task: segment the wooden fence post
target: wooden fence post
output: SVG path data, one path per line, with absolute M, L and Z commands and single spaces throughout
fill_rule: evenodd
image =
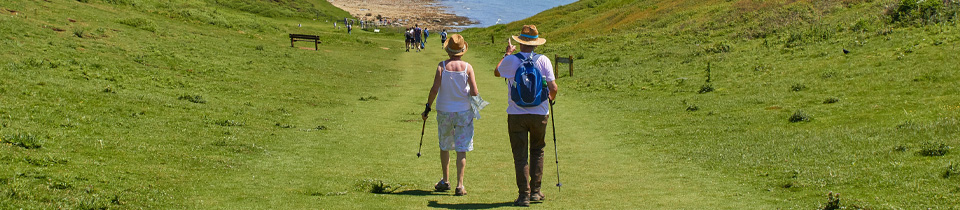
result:
M 570 60 L 569 67 L 569 76 L 572 77 L 573 75 L 573 68 L 574 70 L 573 63 L 573 56 L 571 56 L 573 55 L 569 56 L 569 62 Z
M 555 54 L 555 59 L 552 61 L 554 61 L 553 66 L 554 71 L 556 71 L 558 68 L 558 58 L 559 58 L 557 54 Z M 556 77 L 559 78 L 558 74 Z

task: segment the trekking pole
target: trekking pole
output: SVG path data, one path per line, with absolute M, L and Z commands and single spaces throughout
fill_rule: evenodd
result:
M 423 125 L 421 131 L 421 136 L 419 145 L 418 150 L 417 157 L 419 158 L 421 155 L 422 142 L 424 134 L 426 120 L 423 120 Z
M 556 138 L 555 120 L 554 119 L 555 114 L 552 107 L 554 102 L 551 100 L 549 101 L 550 109 L 551 121 L 551 125 L 553 133 L 553 138 L 555 150 L 555 160 L 557 171 L 557 180 L 558 180 L 556 185 L 558 188 L 559 193 L 562 185 L 560 181 L 560 174 L 558 156 Z

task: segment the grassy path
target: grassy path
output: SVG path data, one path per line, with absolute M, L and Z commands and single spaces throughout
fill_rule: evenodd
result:
M 462 197 L 429 192 L 432 183 L 439 179 L 439 157 L 436 142 L 436 120 L 432 117 L 428 120 L 422 158 L 415 157 L 420 125 L 417 114 L 422 108 L 435 64 L 446 58 L 435 41 L 422 53 L 411 52 L 398 55 L 395 64 L 386 65 L 397 69 L 397 75 L 375 94 L 380 99 L 369 103 L 358 103 L 344 127 L 356 131 L 343 133 L 350 144 L 324 157 L 326 164 L 335 168 L 321 168 L 313 174 L 329 174 L 338 170 L 343 177 L 324 176 L 320 178 L 349 182 L 333 184 L 345 189 L 352 180 L 377 179 L 390 183 L 409 185 L 392 194 L 362 193 L 331 197 L 320 197 L 321 206 L 342 207 L 393 207 L 482 208 L 508 206 L 515 197 L 512 163 L 505 122 L 505 87 L 501 79 L 492 76 L 493 63 L 472 62 L 477 74 L 481 95 L 492 104 L 482 112 L 483 119 L 476 121 L 475 150 L 468 154 L 466 185 L 470 195 Z M 653 153 L 648 149 L 622 143 L 618 125 L 645 123 L 622 118 L 620 113 L 607 112 L 584 100 L 583 95 L 561 93 L 560 102 L 556 107 L 561 170 L 564 186 L 562 193 L 552 186 L 557 182 L 554 161 L 545 161 L 544 191 L 549 201 L 535 206 L 558 208 L 588 208 L 601 206 L 627 208 L 680 209 L 770 207 L 771 200 L 754 196 L 750 193 L 758 190 L 746 189 L 736 183 L 725 182 L 718 174 L 703 170 L 681 160 L 671 160 Z M 464 59 L 469 62 L 477 59 L 479 52 L 472 52 Z M 555 155 L 550 150 L 544 159 L 553 160 Z M 552 149 L 552 143 L 548 143 L 548 149 Z

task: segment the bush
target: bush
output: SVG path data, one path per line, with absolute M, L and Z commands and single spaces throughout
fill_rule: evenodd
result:
M 835 97 L 830 97 L 826 99 L 823 102 L 823 104 L 831 104 L 839 102 L 839 99 Z
M 199 95 L 183 95 L 179 97 L 178 96 L 178 100 L 186 100 L 195 103 L 206 104 L 204 103 L 208 102 Z
M 34 136 L 30 134 L 17 134 L 13 135 L 4 135 L 0 142 L 10 144 L 27 149 L 37 149 L 42 147 L 42 143 L 39 139 Z
M 901 0 L 893 7 L 885 12 L 889 16 L 892 23 L 901 23 L 907 25 L 919 24 L 936 23 L 951 21 L 956 21 L 955 19 L 960 9 L 960 5 L 953 3 L 944 4 L 941 0 Z
M 231 120 L 224 120 L 222 121 L 218 121 L 214 123 L 217 125 L 229 127 L 236 126 L 243 126 L 244 124 L 244 123 Z
M 801 110 L 798 109 L 788 120 L 792 123 L 801 122 L 806 122 L 811 121 L 811 117 L 805 113 Z
M 698 92 L 700 94 L 707 93 L 711 92 L 715 90 L 712 86 L 711 84 L 706 84 L 702 86 Z
M 943 156 L 947 154 L 951 148 L 951 147 L 948 146 L 942 143 L 925 143 L 922 147 L 918 153 L 919 155 L 924 156 L 930 157 L 939 156 Z
M 366 180 L 361 180 L 357 185 L 357 190 L 378 194 L 386 194 L 394 192 L 405 185 L 399 184 L 393 184 L 385 183 L 384 181 L 375 179 L 368 179 Z
M 802 91 L 807 89 L 807 87 L 805 85 L 801 84 L 795 84 L 791 86 L 791 90 L 797 92 Z
M 955 177 L 959 175 L 960 175 L 960 164 L 950 164 L 945 170 L 945 171 L 942 175 L 942 177 L 946 179 L 946 178 Z

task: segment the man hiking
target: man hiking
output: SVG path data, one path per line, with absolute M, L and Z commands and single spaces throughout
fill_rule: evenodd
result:
M 429 35 L 429 31 L 427 27 L 424 27 L 423 32 L 423 40 L 421 44 L 421 48 L 425 48 L 425 43 L 427 42 Z
M 447 36 L 446 29 L 443 29 L 441 33 L 440 32 L 441 40 L 441 44 L 442 46 L 445 42 L 446 44 Z
M 529 206 L 530 201 L 541 201 L 546 197 L 541 191 L 541 182 L 543 174 L 543 161 L 545 142 L 545 134 L 549 113 L 549 104 L 554 102 L 558 89 L 549 57 L 534 53 L 535 49 L 547 41 L 539 37 L 539 33 L 535 25 L 524 25 L 519 36 L 512 36 L 512 40 L 520 43 L 520 53 L 513 54 L 516 48 L 509 39 L 504 57 L 494 72 L 495 76 L 505 78 L 509 86 L 508 93 L 507 124 L 516 173 L 516 179 L 519 195 L 513 205 L 518 206 Z M 535 94 L 530 95 L 532 89 Z
M 416 25 L 415 23 L 414 33 L 414 37 L 415 41 L 414 44 L 417 51 L 418 53 L 422 49 L 421 44 L 420 44 L 422 40 L 422 30 L 417 23 Z
M 407 28 L 405 32 L 405 40 L 406 52 L 409 52 L 412 45 L 414 41 L 413 34 L 413 29 L 411 28 Z

